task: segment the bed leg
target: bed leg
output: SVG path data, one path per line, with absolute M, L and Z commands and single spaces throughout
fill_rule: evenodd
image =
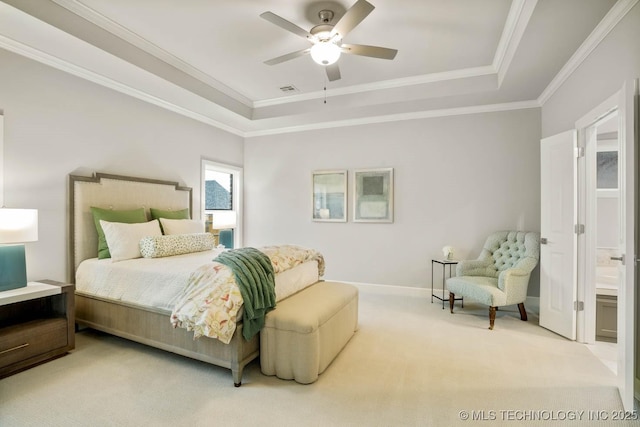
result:
M 234 384 L 235 387 L 240 387 L 242 382 L 242 369 L 238 369 L 240 370 L 232 370 L 232 372 Z

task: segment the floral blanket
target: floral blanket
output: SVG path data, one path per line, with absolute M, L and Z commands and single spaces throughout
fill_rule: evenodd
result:
M 243 305 L 243 300 L 232 270 L 228 267 L 214 261 L 212 263 L 201 266 L 191 274 L 189 281 L 183 293 L 179 298 L 173 310 L 171 317 L 171 322 L 174 327 L 181 327 L 194 332 L 194 339 L 203 336 L 216 338 L 226 344 L 230 342 L 236 328 L 238 314 Z M 324 275 L 324 257 L 315 250 L 293 245 L 280 245 L 256 248 L 269 257 L 275 274 L 288 270 L 308 261 L 316 260 L 318 264 L 320 277 Z

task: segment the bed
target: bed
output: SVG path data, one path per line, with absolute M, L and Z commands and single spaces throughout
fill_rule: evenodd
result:
M 240 319 L 228 343 L 206 336 L 195 339 L 192 331 L 174 327 L 171 322 L 172 304 L 194 269 L 212 261 L 216 254 L 216 250 L 178 255 L 163 258 L 131 260 L 111 263 L 109 259 L 97 259 L 98 237 L 91 207 L 119 210 L 156 208 L 167 211 L 178 211 L 187 208 L 192 212 L 192 189 L 173 182 L 98 173 L 91 177 L 69 175 L 69 243 L 69 266 L 70 276 L 76 285 L 76 320 L 77 324 L 232 370 L 234 386 L 241 386 L 243 368 L 259 355 L 259 333 L 247 341 L 242 335 L 243 325 Z M 317 261 L 309 261 L 276 275 L 276 296 L 281 299 L 319 280 L 321 269 Z

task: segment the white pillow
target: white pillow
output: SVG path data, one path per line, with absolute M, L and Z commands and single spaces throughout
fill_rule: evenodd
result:
M 148 236 L 161 236 L 162 234 L 158 220 L 153 220 L 148 222 L 128 224 L 128 223 L 111 222 L 100 220 L 112 260 L 114 262 L 141 257 L 139 243 L 142 238 Z
M 165 235 L 186 234 L 190 234 L 201 233 L 205 232 L 204 221 L 199 220 L 183 219 L 172 219 L 160 218 L 163 230 Z

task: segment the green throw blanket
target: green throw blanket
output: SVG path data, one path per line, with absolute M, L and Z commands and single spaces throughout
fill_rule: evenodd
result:
M 274 271 L 269 257 L 260 251 L 254 248 L 247 247 L 223 252 L 213 260 L 230 268 L 233 272 L 244 303 L 243 320 L 243 336 L 247 341 L 260 331 L 264 324 L 266 313 L 275 308 L 276 304 Z

